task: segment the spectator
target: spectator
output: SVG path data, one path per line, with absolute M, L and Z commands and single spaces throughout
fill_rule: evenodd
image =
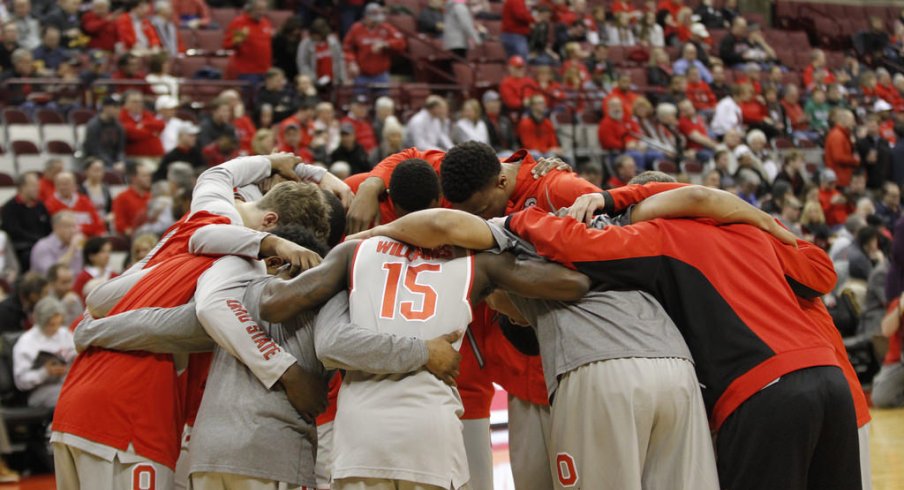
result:
M 106 219 L 107 215 L 112 211 L 112 199 L 110 191 L 108 187 L 104 182 L 105 170 L 104 162 L 99 159 L 93 159 L 88 161 L 84 171 L 85 179 L 80 186 L 79 191 L 90 199 L 94 207 L 98 214 Z
M 715 109 L 718 100 L 706 82 L 701 79 L 699 70 L 695 67 L 690 67 L 687 72 L 686 90 L 685 95 L 692 103 L 695 109 L 704 113 L 712 113 Z
M 554 33 L 554 28 L 552 22 L 552 12 L 550 6 L 543 4 L 539 4 L 534 7 L 533 12 L 534 19 L 528 39 L 528 60 L 533 64 L 554 63 L 558 61 L 558 56 L 553 49 Z
M 554 126 L 548 116 L 545 98 L 540 95 L 533 95 L 530 100 L 530 111 L 520 119 L 517 129 L 518 135 L 523 147 L 528 150 L 544 156 L 560 155 L 561 151 Z
M 670 85 L 673 72 L 672 64 L 671 64 L 668 53 L 662 48 L 652 48 L 649 65 L 647 68 L 647 80 L 650 85 L 657 87 L 667 87 Z
M 381 144 L 372 152 L 369 159 L 372 168 L 388 157 L 404 150 L 404 127 L 394 118 L 387 119 L 381 132 L 382 140 Z
M 296 111 L 295 99 L 290 89 L 287 88 L 287 80 L 282 70 L 278 68 L 269 68 L 264 75 L 264 85 L 258 92 L 255 102 L 255 106 L 259 109 L 264 105 L 268 105 L 272 107 L 273 113 L 273 123 L 279 123 Z M 205 142 L 204 133 L 202 129 L 202 144 Z M 230 118 L 228 117 L 224 121 L 227 125 Z M 259 112 L 256 118 L 260 121 Z
M 305 161 L 310 162 L 316 160 L 302 140 L 300 127 L 297 123 L 291 122 L 283 127 L 283 142 L 279 147 L 279 151 L 290 152 L 300 157 Z
M 340 122 L 351 124 L 354 128 L 354 134 L 356 135 L 357 141 L 365 151 L 369 153 L 378 145 L 376 136 L 373 128 L 368 120 L 369 105 L 369 101 L 367 97 L 363 95 L 358 95 L 351 101 L 349 114 Z
M 786 121 L 788 122 L 790 133 L 794 138 L 811 140 L 818 136 L 815 132 L 810 131 L 809 118 L 799 101 L 799 91 L 797 87 L 793 85 L 788 85 L 785 89 L 784 94 L 780 103 L 784 112 Z
M 168 95 L 160 95 L 155 102 L 155 109 L 159 118 L 165 125 L 160 137 L 162 146 L 165 152 L 171 151 L 177 144 L 179 131 L 181 127 L 189 122 L 176 117 L 176 110 L 178 107 L 178 100 Z
M 209 167 L 198 145 L 198 134 L 201 130 L 191 122 L 180 127 L 176 147 L 166 154 L 163 157 L 154 176 L 154 181 L 165 180 L 167 169 L 173 162 L 186 162 L 199 172 Z
M 129 90 L 137 90 L 148 95 L 152 95 L 153 93 L 150 86 L 146 85 L 146 74 L 142 71 L 140 58 L 132 53 L 126 53 L 121 56 L 117 62 L 117 70 L 110 76 L 113 80 L 130 81 L 134 83 L 124 84 L 115 89 L 119 92 L 125 92 Z
M 104 282 L 117 276 L 117 274 L 109 267 L 110 257 L 112 250 L 112 245 L 107 238 L 99 237 L 95 237 L 87 240 L 84 245 L 82 252 L 84 267 L 75 279 L 72 289 L 83 301 L 87 295 L 84 291 L 85 286 L 89 281 L 98 280 Z
M 287 19 L 272 38 L 271 47 L 273 62 L 273 66 L 282 70 L 286 78 L 294 81 L 299 73 L 297 61 L 299 45 L 302 39 L 302 18 L 296 15 Z
M 608 47 L 603 44 L 599 44 L 593 47 L 592 55 L 587 61 L 588 71 L 602 77 L 602 83 L 597 83 L 597 88 L 601 90 L 608 90 L 615 82 L 618 76 L 615 65 L 609 60 Z
M 391 54 L 404 50 L 407 44 L 402 34 L 386 22 L 383 7 L 375 3 L 369 3 L 365 9 L 365 16 L 363 20 L 355 23 L 347 34 L 343 43 L 344 49 L 354 61 L 357 74 L 354 84 L 359 87 L 374 84 L 389 84 L 389 69 L 392 61 Z
M 894 227 L 901 215 L 901 193 L 900 188 L 895 182 L 887 181 L 882 185 L 881 192 L 881 199 L 875 203 L 875 215 L 881 219 L 882 223 L 888 230 L 893 232 Z
M 594 161 L 589 161 L 579 167 L 578 173 L 580 177 L 599 188 L 603 188 L 603 176 L 602 165 Z
M 637 93 L 631 90 L 631 78 L 628 72 L 625 70 L 619 73 L 616 87 L 614 87 L 602 102 L 602 109 L 604 113 L 609 99 L 613 98 L 617 98 L 621 99 L 623 109 L 627 117 L 631 117 L 634 104 L 639 97 Z
M 748 146 L 758 161 L 760 168 L 761 177 L 763 177 L 765 183 L 774 181 L 779 171 L 779 167 L 768 146 L 768 140 L 764 132 L 758 129 L 753 129 L 748 132 L 746 140 Z
M 742 17 L 737 17 L 732 21 L 729 33 L 722 40 L 719 47 L 719 56 L 726 65 L 730 67 L 738 67 L 749 62 L 761 61 L 758 57 L 754 46 L 748 37 L 748 28 L 746 20 Z
M 655 145 L 650 145 L 661 151 L 670 159 L 675 162 L 682 162 L 686 146 L 686 140 L 679 130 L 678 121 L 678 113 L 677 108 L 674 104 L 668 103 L 659 103 L 656 108 L 656 117 L 657 121 L 656 132 L 652 135 Z
M 347 74 L 342 44 L 332 32 L 327 21 L 323 17 L 319 17 L 311 24 L 309 36 L 300 42 L 297 52 L 297 69 L 299 74 L 309 76 L 319 86 L 344 86 L 349 79 Z
M 544 63 L 540 63 L 535 67 L 534 74 L 534 84 L 526 87 L 525 94 L 525 99 L 530 99 L 533 95 L 538 94 L 544 97 L 547 107 L 555 107 L 565 96 L 561 85 L 555 81 L 555 75 L 551 65 Z
M 504 0 L 502 15 L 501 31 L 500 38 L 506 54 L 508 58 L 515 56 L 525 59 L 529 55 L 528 39 L 534 19 L 532 13 L 528 8 L 525 0 Z
M 880 189 L 884 183 L 891 178 L 891 148 L 889 144 L 880 134 L 879 116 L 875 114 L 868 114 L 865 119 L 865 125 L 858 129 L 858 137 L 856 143 L 856 150 L 861 162 L 864 163 L 867 176 L 867 187 L 874 190 Z
M 255 134 L 252 143 L 252 154 L 259 155 L 267 155 L 273 153 L 277 146 L 276 137 L 274 133 L 269 129 L 259 129 Z
M 449 0 L 446 5 L 443 21 L 441 22 L 442 28 L 443 48 L 452 52 L 462 58 L 467 58 L 470 40 L 475 46 L 481 44 L 482 40 L 480 32 L 483 27 L 475 25 L 466 0 Z M 431 0 L 438 2 L 442 0 Z
M 637 33 L 635 39 L 639 45 L 652 48 L 665 48 L 665 37 L 663 29 L 656 21 L 656 13 L 651 11 L 645 11 L 637 25 Z
M 148 0 L 136 0 L 131 6 L 128 11 L 119 15 L 115 21 L 117 32 L 117 40 L 118 50 L 130 51 L 137 55 L 142 55 L 157 51 L 161 48 L 161 43 L 154 28 L 149 19 L 151 8 Z
M 709 84 L 711 89 L 716 97 L 718 101 L 730 95 L 731 91 L 731 86 L 727 83 L 724 66 L 720 64 L 715 64 L 711 69 L 711 73 L 713 77 L 713 82 Z
M 77 294 L 72 291 L 74 280 L 74 274 L 66 265 L 56 264 L 49 268 L 47 273 L 48 289 L 48 296 L 60 301 L 63 306 L 64 313 L 63 325 L 69 325 L 79 317 L 80 317 L 84 310 L 83 301 Z
M 382 139 L 384 124 L 390 119 L 399 122 L 395 116 L 395 106 L 394 102 L 390 97 L 382 96 L 377 99 L 374 105 L 375 111 L 372 127 L 375 135 L 379 136 Z
M 513 122 L 509 117 L 501 113 L 502 103 L 499 93 L 489 90 L 482 95 L 484 117 L 484 121 L 487 128 L 491 146 L 498 152 L 515 148 L 517 144 Z
M 634 160 L 630 155 L 625 154 L 616 158 L 614 165 L 614 175 L 611 176 L 607 183 L 607 188 L 615 188 L 625 186 L 632 179 L 636 176 L 637 172 L 636 164 Z
M 610 23 L 607 28 L 607 36 L 610 46 L 633 46 L 637 44 L 630 23 L 630 18 L 626 13 L 622 12 L 614 15 L 614 22 Z
M 69 267 L 75 275 L 82 268 L 81 247 L 84 241 L 84 236 L 79 232 L 78 223 L 74 214 L 67 211 L 63 211 L 54 215 L 51 220 L 52 224 L 52 232 L 47 236 L 36 242 L 30 253 L 30 270 L 39 274 L 45 274 L 52 264 L 61 264 Z
M 889 44 L 890 40 L 884 21 L 881 17 L 871 16 L 869 20 L 869 29 L 856 34 L 853 39 L 854 46 L 858 53 L 867 60 L 867 64 L 874 65 L 880 60 L 884 58 L 886 48 Z
M 106 230 L 105 224 L 98 214 L 91 200 L 86 195 L 78 193 L 75 176 L 70 172 L 66 171 L 58 174 L 54 180 L 56 191 L 44 203 L 51 216 L 63 211 L 70 211 L 79 225 L 81 233 L 87 236 L 96 236 L 104 234 Z
M 39 197 L 38 173 L 34 172 L 26 172 L 19 175 L 16 180 L 17 190 L 16 195 L 7 201 L 0 210 L 0 223 L 2 223 L 2 230 L 8 235 L 16 254 L 19 263 L 23 270 L 27 269 L 30 262 L 29 258 L 30 250 L 40 239 L 48 235 L 51 230 L 49 213 Z
M 11 58 L 13 69 L 0 73 L 0 86 L 3 86 L 7 80 L 15 78 L 34 78 L 38 76 L 35 69 L 33 57 L 31 52 L 23 48 L 19 48 L 12 53 Z M 16 106 L 28 112 L 34 111 L 36 107 L 36 103 L 28 98 L 32 90 L 32 86 L 28 84 L 13 84 L 4 87 L 6 105 Z
M 208 166 L 213 167 L 235 158 L 239 156 L 238 147 L 238 141 L 234 131 L 219 134 L 215 140 L 203 147 L 202 154 Z
M 508 75 L 501 80 L 499 87 L 502 100 L 506 108 L 512 111 L 522 111 L 530 90 L 535 89 L 536 83 L 532 77 L 527 76 L 525 59 L 519 56 L 511 56 L 508 61 Z
M 826 97 L 825 93 L 822 89 L 816 88 L 812 93 L 804 108 L 806 114 L 808 119 L 810 129 L 818 134 L 824 134 L 829 128 L 829 122 L 830 106 L 826 101 Z
M 696 152 L 696 160 L 702 162 L 706 162 L 711 159 L 718 146 L 717 142 L 709 137 L 706 125 L 705 119 L 697 113 L 691 100 L 685 99 L 678 104 L 680 115 L 678 126 L 681 133 L 687 140 L 688 149 Z
M 18 389 L 28 394 L 28 405 L 32 407 L 52 408 L 56 405 L 69 365 L 76 355 L 74 340 L 72 334 L 63 324 L 64 307 L 56 298 L 46 297 L 36 303 L 34 310 L 35 327 L 24 333 L 18 340 L 13 349 L 13 366 L 15 383 Z
M 442 36 L 444 31 L 444 23 L 443 0 L 428 0 L 426 5 L 420 9 L 417 20 L 417 28 L 418 32 L 425 34 L 431 37 L 437 38 Z
M 786 155 L 781 169 L 772 184 L 780 182 L 787 182 L 791 187 L 793 194 L 800 196 L 803 192 L 804 188 L 808 181 L 804 158 L 802 154 L 796 151 Z
M 655 153 L 650 153 L 648 159 L 644 152 L 644 144 L 638 140 L 640 129 L 635 121 L 625 114 L 622 101 L 618 98 L 613 98 L 608 101 L 606 113 L 598 127 L 598 137 L 601 147 L 605 150 L 613 151 L 621 153 L 626 152 L 631 156 L 635 162 L 641 162 L 642 168 L 651 168 L 656 157 Z
M 685 76 L 675 74 L 671 79 L 668 87 L 668 91 L 656 98 L 659 103 L 667 103 L 676 104 L 686 98 L 687 86 L 687 81 Z
M 850 182 L 853 171 L 861 165 L 860 157 L 853 152 L 852 136 L 851 132 L 855 124 L 853 112 L 847 110 L 843 110 L 838 113 L 835 126 L 830 130 L 826 138 L 824 159 L 827 167 L 833 170 L 837 176 L 837 184 L 841 187 L 847 187 Z
M 148 234 L 144 234 L 135 238 L 132 243 L 128 266 L 129 267 L 139 262 L 156 246 L 158 239 L 157 235 Z M 181 217 L 181 213 L 177 216 Z
M 246 113 L 244 104 L 241 97 L 237 91 L 233 89 L 228 89 L 221 92 L 218 98 L 224 101 L 229 108 L 229 114 L 231 123 L 238 139 L 240 150 L 243 154 L 247 154 L 251 152 L 251 142 L 257 129 L 252 120 Z
M 702 0 L 694 12 L 699 18 L 701 23 L 706 27 L 712 29 L 724 29 L 728 24 L 723 16 L 721 10 L 713 6 L 713 0 Z
M 185 51 L 174 16 L 172 6 L 168 0 L 156 0 L 154 4 L 154 14 L 149 21 L 154 28 L 160 43 L 162 52 L 174 57 Z
M 205 28 L 211 25 L 210 10 L 205 1 L 201 0 L 173 0 L 172 5 L 175 14 L 175 18 L 179 21 L 180 26 L 187 27 L 192 29 Z
M 61 33 L 56 27 L 50 26 L 44 26 L 42 33 L 42 43 L 33 52 L 33 60 L 39 67 L 39 73 L 45 76 L 55 76 L 58 68 L 71 56 L 69 52 L 60 47 L 61 37 Z
M 150 197 L 152 171 L 150 167 L 140 164 L 127 165 L 127 176 L 131 184 L 127 189 L 119 193 L 113 201 L 112 207 L 114 216 L 114 231 L 123 236 L 130 236 L 139 224 L 139 218 L 145 214 Z
M 831 71 L 826 70 L 826 60 L 825 53 L 820 49 L 815 49 L 811 51 L 810 59 L 810 63 L 804 70 L 802 76 L 802 80 L 805 88 L 811 89 L 816 85 L 827 85 L 835 82 L 835 78 Z M 815 78 L 815 74 L 822 69 L 823 75 L 820 79 Z
M 68 49 L 81 47 L 85 41 L 82 37 L 83 35 L 80 28 L 79 9 L 80 4 L 79 0 L 60 0 L 55 8 L 44 18 L 43 23 L 45 27 L 51 26 L 57 29 L 60 33 L 62 37 L 62 46 Z
M 448 114 L 448 107 L 446 102 L 441 96 L 431 95 L 427 99 L 423 108 L 410 118 L 408 125 L 408 138 L 410 145 L 421 150 L 438 149 L 445 151 L 453 146 L 450 136 L 451 130 Z
M 154 94 L 160 96 L 166 95 L 173 98 L 175 105 L 172 109 L 178 108 L 179 92 L 179 80 L 171 74 L 172 68 L 172 62 L 166 53 L 158 53 L 149 57 L 148 68 L 148 73 L 144 78 L 150 86 L 150 91 Z
M 819 202 L 825 217 L 825 222 L 829 227 L 836 228 L 843 224 L 848 216 L 848 200 L 837 188 L 837 177 L 835 172 L 830 167 L 821 174 L 819 193 Z
M 202 147 L 206 146 L 217 139 L 223 134 L 234 134 L 235 130 L 231 123 L 231 111 L 228 102 L 220 97 L 211 102 L 211 110 L 210 114 L 201 124 L 198 140 Z
M 267 0 L 251 0 L 243 13 L 234 18 L 229 24 L 226 30 L 223 45 L 225 49 L 233 50 L 227 69 L 229 77 L 248 81 L 256 85 L 264 79 L 265 72 L 272 67 L 272 47 L 271 43 L 272 31 L 271 23 L 264 15 L 267 8 Z
M 15 281 L 21 271 L 16 252 L 10 237 L 4 231 L 0 231 L 0 290 L 8 291 L 10 287 Z
M 477 141 L 488 145 L 490 144 L 489 133 L 487 125 L 482 118 L 480 102 L 475 99 L 469 99 L 464 102 L 462 106 L 461 116 L 453 128 L 452 137 L 453 142 L 457 144 L 468 141 Z
M 298 126 L 300 131 L 299 138 L 299 144 L 306 147 L 310 144 L 313 137 L 314 107 L 307 102 L 302 102 L 295 114 L 285 119 L 278 125 L 277 130 L 276 139 L 277 143 L 285 143 L 284 132 L 286 127 L 291 124 Z
M 29 272 L 20 277 L 17 281 L 12 293 L 0 302 L 0 332 L 21 332 L 31 327 L 32 323 L 31 317 L 34 307 L 48 292 L 48 284 L 43 275 L 35 272 Z
M 299 75 L 296 77 L 296 81 L 295 92 L 296 90 L 294 105 L 298 107 L 305 105 L 312 109 L 321 99 L 311 78 L 306 75 Z
M 330 161 L 334 163 L 342 161 L 347 163 L 351 170 L 351 174 L 363 173 L 371 170 L 367 154 L 363 147 L 356 141 L 355 126 L 349 123 L 343 123 L 340 127 L 340 134 L 341 134 L 339 147 L 330 154 Z
M 32 51 L 38 47 L 41 41 L 40 39 L 41 29 L 39 21 L 32 13 L 32 5 L 30 0 L 13 0 L 12 5 L 12 14 L 9 20 L 14 23 L 18 28 L 18 42 L 20 47 L 30 51 Z
M 743 124 L 743 116 L 740 104 L 750 97 L 750 92 L 739 85 L 734 85 L 731 89 L 731 95 L 723 98 L 719 102 L 716 106 L 714 115 L 710 125 L 711 130 L 715 135 L 720 137 L 732 130 L 738 130 L 742 128 Z
M 712 75 L 703 63 L 698 59 L 696 46 L 692 43 L 686 43 L 682 49 L 682 57 L 675 61 L 673 68 L 674 73 L 681 75 L 685 75 L 689 68 L 696 67 L 700 74 L 700 77 L 707 83 L 712 83 Z
M 879 241 L 880 233 L 879 229 L 873 226 L 867 226 L 862 228 L 857 232 L 855 242 L 848 249 L 847 254 L 849 266 L 848 273 L 850 278 L 865 281 L 867 281 L 874 268 L 885 261 L 885 257 L 879 245 Z
M 165 126 L 164 122 L 156 118 L 152 112 L 145 109 L 143 96 L 140 92 L 129 90 L 124 97 L 125 102 L 120 112 L 119 118 L 125 133 L 125 152 L 128 157 L 150 162 L 155 166 L 164 154 L 163 147 L 160 137 Z
M 110 52 L 114 51 L 117 38 L 117 25 L 110 10 L 110 4 L 109 0 L 93 0 L 91 3 L 91 9 L 83 14 L 81 18 L 81 27 L 83 32 L 90 37 L 88 44 L 88 49 L 95 49 Z
M 13 70 L 12 53 L 20 47 L 18 41 L 18 30 L 17 25 L 13 22 L 4 21 L 2 24 L 2 39 L 0 39 L 0 71 Z

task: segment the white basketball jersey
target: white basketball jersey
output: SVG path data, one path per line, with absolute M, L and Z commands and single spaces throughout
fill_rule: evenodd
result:
M 406 375 L 380 375 L 348 371 L 340 391 L 334 429 L 333 479 L 356 477 L 406 480 L 446 488 L 463 486 L 469 479 L 459 416 L 464 411 L 457 391 L 423 369 Z M 474 257 L 465 250 L 448 247 L 435 250 L 422 250 L 385 237 L 374 237 L 362 242 L 356 252 L 350 272 L 350 313 L 352 322 L 360 326 L 395 335 L 430 339 L 455 331 L 464 331 L 472 317 L 469 299 L 473 277 Z

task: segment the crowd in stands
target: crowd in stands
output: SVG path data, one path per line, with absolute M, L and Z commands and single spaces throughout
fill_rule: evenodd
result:
M 466 140 L 488 143 L 502 156 L 524 147 L 537 155 L 563 157 L 583 177 L 602 187 L 623 186 L 644 170 L 661 170 L 686 180 L 729 191 L 777 216 L 789 229 L 829 251 L 839 271 L 839 298 L 853 298 L 868 311 L 868 291 L 883 298 L 871 306 L 881 309 L 902 290 L 877 288 L 876 274 L 890 274 L 904 182 L 904 73 L 891 73 L 880 58 L 900 56 L 904 42 L 904 24 L 890 32 L 877 26 L 860 40 L 869 44 L 869 60 L 846 52 L 841 63 L 831 65 L 824 51 L 814 48 L 797 84 L 757 25 L 748 23 L 733 1 L 654 1 L 508 0 L 494 10 L 486 0 L 428 0 L 416 15 L 418 35 L 436 38 L 460 60 L 481 43 L 500 42 L 505 52 L 505 75 L 491 87 L 465 87 L 465 100 L 433 94 L 416 107 L 404 108 L 387 95 L 411 35 L 387 22 L 387 6 L 352 0 L 341 0 L 335 17 L 301 5 L 301 14 L 274 26 L 265 0 L 250 0 L 241 13 L 222 26 L 211 19 L 210 7 L 234 6 L 222 1 L 176 0 L 113 2 L 106 0 L 14 0 L 0 3 L 0 77 L 4 105 L 31 114 L 47 107 L 66 115 L 83 106 L 94 110 L 73 162 L 49 157 L 43 171 L 16 175 L 16 195 L 2 206 L 0 241 L 0 286 L 9 294 L 0 304 L 0 332 L 26 332 L 15 347 L 15 383 L 35 406 L 52 406 L 74 351 L 66 326 L 79 315 L 83 298 L 98 284 L 147 254 L 163 231 L 183 214 L 197 173 L 241 155 L 290 151 L 342 178 L 366 171 L 388 156 L 409 147 L 445 150 Z M 246 81 L 245 90 L 224 89 L 194 118 L 181 111 L 189 106 L 172 65 L 187 51 L 183 35 L 224 30 L 222 49 L 230 53 L 222 78 Z M 47 76 L 92 86 L 85 98 L 63 85 L 48 94 L 9 80 Z M 589 122 L 596 126 L 585 149 L 562 139 Z M 643 85 L 611 55 L 614 49 L 644 71 Z M 95 89 L 91 82 L 106 79 L 136 82 L 129 88 Z M 359 88 L 346 104 L 335 104 L 336 87 Z M 848 334 L 876 334 L 878 321 L 856 325 Z M 501 32 L 491 32 L 477 20 L 501 20 Z M 128 251 L 127 263 L 112 263 L 111 250 Z M 849 299 L 828 300 L 833 312 L 849 306 Z M 900 365 L 900 351 L 890 351 L 889 363 Z

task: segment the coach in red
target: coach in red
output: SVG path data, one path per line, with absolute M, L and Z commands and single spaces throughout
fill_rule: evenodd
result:
M 402 34 L 392 26 L 385 22 L 385 15 L 382 5 L 371 3 L 365 7 L 365 16 L 363 20 L 354 24 L 346 35 L 343 44 L 344 50 L 351 55 L 358 67 L 358 74 L 355 80 L 355 85 L 359 86 L 371 84 L 389 84 L 389 70 L 392 60 L 391 56 L 393 52 L 399 52 L 405 49 L 406 42 Z
M 155 117 L 154 113 L 145 109 L 142 93 L 132 90 L 125 94 L 125 101 L 120 113 L 120 121 L 125 131 L 126 142 L 125 151 L 127 157 L 152 159 L 158 161 L 165 154 L 160 136 L 166 124 Z
M 228 25 L 223 42 L 223 47 L 234 51 L 227 68 L 228 76 L 257 83 L 261 82 L 265 72 L 272 66 L 272 27 L 270 21 L 263 16 L 267 8 L 267 0 L 251 0 L 245 12 L 233 19 Z

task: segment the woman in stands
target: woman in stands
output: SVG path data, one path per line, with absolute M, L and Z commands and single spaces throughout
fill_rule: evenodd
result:
M 76 354 L 72 333 L 62 325 L 64 308 L 58 299 L 48 296 L 38 302 L 34 309 L 35 326 L 23 334 L 16 343 L 13 349 L 13 367 L 15 384 L 21 390 L 28 393 L 28 406 L 53 408 L 56 404 L 67 371 Z
M 105 167 L 103 160 L 99 159 L 93 159 L 88 161 L 84 173 L 85 179 L 80 187 L 80 192 L 88 196 L 98 213 L 105 221 L 109 221 L 109 215 L 111 211 L 112 199 L 110 191 L 104 181 Z
M 109 240 L 103 237 L 92 237 L 86 241 L 82 251 L 83 257 L 84 268 L 77 276 L 73 285 L 73 291 L 81 297 L 84 302 L 84 297 L 83 290 L 85 284 L 94 279 L 109 280 L 117 275 L 109 266 L 112 245 Z

